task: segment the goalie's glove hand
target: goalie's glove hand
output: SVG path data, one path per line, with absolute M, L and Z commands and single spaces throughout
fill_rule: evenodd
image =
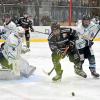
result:
M 57 55 L 62 58 L 66 57 L 65 56 L 64 51 L 58 50 L 57 51 Z

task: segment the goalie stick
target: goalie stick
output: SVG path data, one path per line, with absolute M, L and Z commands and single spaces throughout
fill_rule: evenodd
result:
M 50 74 L 54 71 L 55 67 L 54 67 L 48 72 L 47 72 L 44 70 L 43 69 L 43 73 L 47 75 L 52 75 Z M 69 47 L 67 46 L 63 54 L 64 57 L 67 51 L 68 51 Z M 62 58 L 63 58 L 63 57 L 62 56 Z

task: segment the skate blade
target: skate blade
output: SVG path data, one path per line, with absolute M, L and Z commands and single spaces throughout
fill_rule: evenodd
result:
M 76 75 L 77 75 L 83 78 L 87 78 L 87 75 L 84 75 L 84 76 L 76 73 Z
M 52 80 L 53 83 L 60 83 L 62 79 L 57 79 L 59 80 Z
M 92 75 L 93 78 L 96 79 L 100 79 L 100 76 L 97 77 Z

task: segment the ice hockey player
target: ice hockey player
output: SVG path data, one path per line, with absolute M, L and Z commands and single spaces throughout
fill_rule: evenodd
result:
M 35 71 L 36 67 L 29 65 L 29 63 L 25 60 L 22 58 L 21 57 L 22 40 L 23 35 L 24 37 L 25 32 L 23 28 L 21 27 L 17 27 L 16 32 L 12 32 L 5 41 L 5 43 L 3 47 L 4 48 L 0 48 L 0 62 L 2 69 L 0 69 L 0 79 L 16 79 L 22 77 L 20 76 L 28 77 Z M 4 31 L 4 29 L 1 28 L 0 31 L 1 36 L 0 34 L 1 38 L 4 33 L 3 29 Z
M 18 25 L 23 27 L 25 29 L 25 33 L 26 43 L 27 48 L 31 47 L 30 46 L 30 34 L 29 30 L 31 30 L 31 32 L 34 32 L 34 30 L 32 26 L 32 22 L 29 18 L 29 15 L 25 14 L 24 15 L 24 16 L 19 19 L 18 24 Z
M 54 65 L 55 70 L 57 75 L 51 79 L 54 81 L 56 81 L 62 78 L 63 69 L 62 71 L 61 67 L 60 60 L 64 58 L 67 54 L 71 63 L 72 62 L 74 63 L 74 67 L 75 71 L 76 74 L 86 78 L 87 77 L 85 72 L 82 69 L 82 68 L 79 55 L 78 52 L 78 51 L 75 45 L 75 42 L 78 38 L 77 32 L 74 30 L 70 28 L 61 28 L 59 24 L 57 23 L 53 23 L 51 26 L 51 31 L 52 31 L 48 38 L 49 46 L 52 52 L 52 61 Z
M 6 37 L 4 38 L 8 37 L 11 32 L 15 32 L 16 28 L 16 25 L 12 20 L 11 16 L 8 14 L 7 13 L 4 17 L 4 25 L 3 25 L 5 29 L 6 33 Z
M 92 49 L 93 41 L 92 40 L 97 32 L 100 28 L 100 25 L 98 24 L 91 23 L 91 19 L 88 15 L 84 15 L 82 19 L 82 24 L 78 25 L 79 26 L 75 29 L 79 32 L 79 38 L 80 36 L 79 40 L 76 41 L 76 45 L 79 50 L 80 56 L 82 63 L 84 63 L 84 60 L 87 59 L 88 59 L 89 63 L 89 68 L 92 76 L 97 77 L 99 77 L 99 75 L 96 71 L 96 66 L 95 57 Z
M 4 17 L 4 22 L 3 26 L 0 27 L 4 27 L 4 29 L 6 33 L 7 34 L 4 34 L 2 38 L 5 40 L 6 40 L 10 33 L 15 31 L 16 29 L 16 25 L 12 20 L 11 16 L 9 14 L 5 14 Z M 5 44 L 3 43 L 0 45 L 3 46 Z

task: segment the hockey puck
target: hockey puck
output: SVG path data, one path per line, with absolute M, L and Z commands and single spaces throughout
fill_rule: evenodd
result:
M 75 94 L 76 93 L 72 92 L 72 96 L 75 96 Z

